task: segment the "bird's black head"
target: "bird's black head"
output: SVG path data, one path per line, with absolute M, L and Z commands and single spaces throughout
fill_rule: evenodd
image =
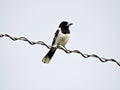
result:
M 60 23 L 59 28 L 66 30 L 69 30 L 69 26 L 73 25 L 71 24 L 73 23 L 69 23 L 66 21 L 64 21 Z

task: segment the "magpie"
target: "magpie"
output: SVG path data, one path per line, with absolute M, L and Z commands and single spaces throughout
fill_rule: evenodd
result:
M 70 32 L 69 27 L 70 25 L 71 27 L 72 23 L 68 23 L 67 21 L 62 21 L 59 26 L 59 27 L 55 33 L 55 35 L 53 39 L 52 46 L 52 47 L 42 60 L 42 62 L 48 64 L 56 51 L 58 47 L 56 47 L 60 45 L 64 47 L 65 47 L 65 46 L 68 41 L 70 36 Z

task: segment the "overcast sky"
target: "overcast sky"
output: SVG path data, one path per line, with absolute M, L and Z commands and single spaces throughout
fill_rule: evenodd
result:
M 94 53 L 102 57 L 109 58 L 113 58 L 120 61 L 120 0 L 58 0 L 0 0 L 0 33 L 5 35 L 5 33 L 18 37 L 23 36 L 33 41 L 41 40 L 45 42 L 50 45 L 55 32 L 60 22 L 65 21 L 71 22 L 75 25 L 70 26 L 71 35 L 70 39 L 66 46 L 70 50 L 77 49 L 84 53 L 90 54 Z M 66 54 L 61 50 L 57 50 L 57 51 L 52 59 L 49 64 L 43 64 L 41 61 L 44 56 L 48 51 L 46 47 L 38 45 L 31 46 L 27 42 L 19 41 L 13 41 L 8 38 L 0 38 L 0 90 L 120 90 L 120 67 L 115 63 L 111 62 L 101 63 L 98 59 L 94 58 L 84 58 L 80 55 L 76 54 Z

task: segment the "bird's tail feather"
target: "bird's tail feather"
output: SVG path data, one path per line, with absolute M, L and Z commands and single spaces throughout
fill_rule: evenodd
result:
M 54 54 L 56 50 L 56 48 L 52 47 L 54 48 L 51 48 L 44 58 L 42 60 L 43 63 L 49 64 L 50 61 Z

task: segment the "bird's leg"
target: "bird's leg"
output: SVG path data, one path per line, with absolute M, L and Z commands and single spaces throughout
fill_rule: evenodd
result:
M 67 53 L 71 53 L 70 49 L 69 51 L 65 46 L 63 46 L 65 50 Z
M 70 52 L 65 46 L 61 45 L 59 45 L 61 49 L 62 48 L 66 53 L 70 53 Z
M 69 51 L 68 50 L 65 46 L 63 46 L 65 50 Z

